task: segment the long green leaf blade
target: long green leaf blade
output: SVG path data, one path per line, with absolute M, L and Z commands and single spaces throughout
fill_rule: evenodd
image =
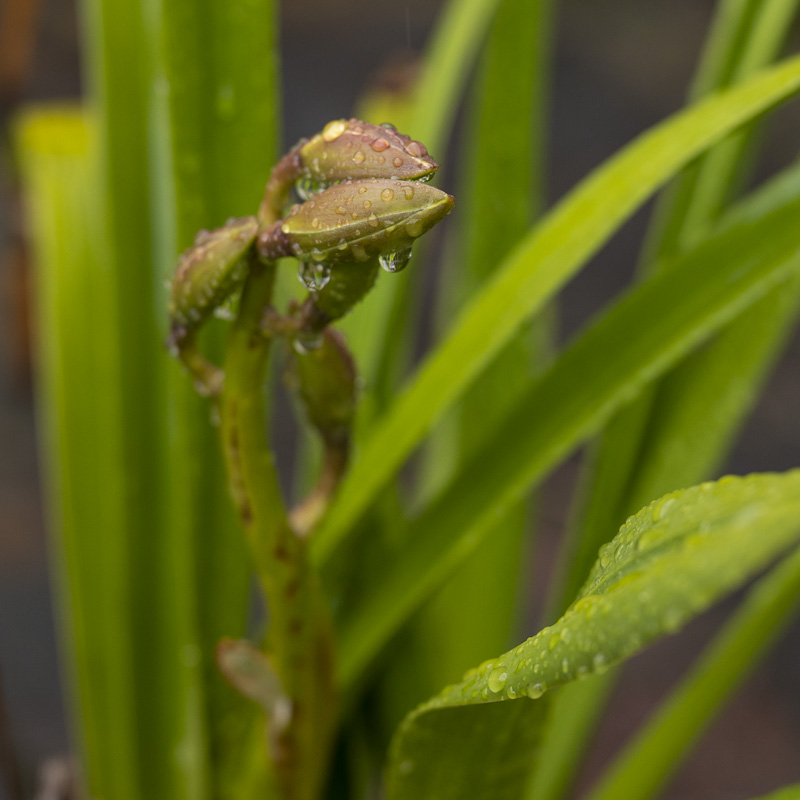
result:
M 389 800 L 428 796 L 451 800 L 490 796 L 500 800 L 517 798 L 525 772 L 511 765 L 499 784 L 492 763 L 460 761 L 459 734 L 466 727 L 465 708 L 456 727 L 445 728 L 437 717 L 444 710 L 471 706 L 476 720 L 487 703 L 509 708 L 509 718 L 515 716 L 513 699 L 539 698 L 550 689 L 604 671 L 666 634 L 671 634 L 800 540 L 800 469 L 786 473 L 731 477 L 667 495 L 641 510 L 622 527 L 619 534 L 603 550 L 578 598 L 558 622 L 505 654 L 466 674 L 463 681 L 446 689 L 407 717 L 393 741 L 388 777 Z M 444 757 L 454 770 L 470 771 L 471 792 L 451 791 Z M 494 712 L 494 724 L 502 729 L 501 711 Z M 430 730 L 437 732 L 438 749 L 430 737 Z
M 736 227 L 705 243 L 675 265 L 637 288 L 576 341 L 530 389 L 486 445 L 412 525 L 413 538 L 385 574 L 375 575 L 375 592 L 342 633 L 340 672 L 346 685 L 355 680 L 380 646 L 491 528 L 499 512 L 512 503 L 585 437 L 592 434 L 612 413 L 670 365 L 775 286 L 790 281 L 798 270 L 796 219 L 800 203 L 797 199 L 762 218 Z M 638 337 L 630 337 L 630 330 L 642 331 Z
M 746 599 L 679 686 L 614 762 L 590 796 L 590 800 L 613 800 L 624 796 L 628 800 L 643 800 L 654 796 L 714 718 L 730 695 L 750 673 L 758 659 L 787 625 L 800 604 L 800 549 L 779 564 L 750 591 Z
M 56 557 L 53 562 L 61 640 L 70 679 L 73 723 L 86 788 L 94 796 L 136 800 L 140 797 L 135 685 L 133 670 L 135 646 L 127 620 L 130 592 L 127 574 L 129 554 L 121 523 L 126 511 L 123 481 L 125 462 L 120 434 L 122 398 L 109 378 L 120 363 L 115 340 L 97 333 L 114 327 L 114 277 L 103 263 L 98 242 L 101 225 L 95 193 L 95 132 L 87 113 L 67 108 L 29 110 L 17 123 L 15 131 L 34 251 L 36 272 L 37 384 L 40 448 L 47 487 L 50 535 Z
M 315 537 L 317 559 L 325 559 L 346 536 L 361 513 L 445 409 L 450 406 L 527 319 L 594 253 L 637 206 L 677 169 L 732 130 L 800 89 L 800 59 L 793 59 L 729 92 L 716 96 L 662 124 L 639 139 L 585 181 L 541 223 L 498 269 L 497 276 L 460 316 L 451 333 L 422 367 L 412 385 L 403 392 L 378 426 L 343 485 L 329 515 Z

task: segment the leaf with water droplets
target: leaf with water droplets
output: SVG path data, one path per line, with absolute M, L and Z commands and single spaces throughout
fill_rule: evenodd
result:
M 515 763 L 514 736 L 526 732 L 515 726 L 532 723 L 530 719 L 520 720 L 509 699 L 543 697 L 549 689 L 606 670 L 662 636 L 673 633 L 800 541 L 800 469 L 785 473 L 730 477 L 674 493 L 654 502 L 629 519 L 603 551 L 579 595 L 560 620 L 512 650 L 467 673 L 462 680 L 411 713 L 400 726 L 392 744 L 389 777 L 389 800 L 409 800 L 421 796 L 435 796 L 441 800 L 518 799 L 528 771 Z M 478 758 L 474 769 L 469 768 L 481 747 L 473 741 L 462 747 L 461 734 L 473 724 L 485 733 L 487 747 L 499 729 L 509 744 L 508 752 L 495 753 L 498 763 L 488 765 Z M 399 769 L 403 763 L 414 763 L 414 771 Z M 494 729 L 481 716 L 489 711 Z M 444 778 L 459 773 L 457 782 Z

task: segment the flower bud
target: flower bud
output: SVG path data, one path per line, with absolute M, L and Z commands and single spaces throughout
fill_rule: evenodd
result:
M 349 439 L 357 402 L 356 367 L 340 333 L 330 328 L 326 328 L 320 335 L 319 345 L 312 349 L 295 349 L 293 363 L 299 394 L 303 401 L 309 420 L 325 441 L 331 444 L 342 444 Z
M 330 187 L 301 205 L 295 205 L 283 222 L 262 230 L 258 238 L 259 252 L 268 260 L 291 254 L 303 261 L 332 264 L 344 262 L 362 262 L 374 257 L 385 257 L 409 249 L 415 240 L 446 216 L 453 208 L 454 198 L 435 188 L 424 184 L 386 179 L 369 179 L 357 181 L 347 181 Z
M 256 237 L 258 226 L 255 216 L 238 219 L 231 219 L 221 228 L 211 231 L 201 231 L 197 236 L 193 245 L 180 256 L 177 270 L 172 282 L 171 300 L 169 309 L 174 327 L 194 328 L 213 312 L 243 281 L 247 273 L 247 255 Z
M 400 133 L 391 125 L 373 125 L 354 118 L 349 120 L 339 119 L 328 123 L 322 131 L 298 147 L 304 175 L 313 182 L 328 184 L 348 179 L 361 179 L 367 177 L 419 180 L 431 175 L 440 166 L 429 155 L 424 145 Z

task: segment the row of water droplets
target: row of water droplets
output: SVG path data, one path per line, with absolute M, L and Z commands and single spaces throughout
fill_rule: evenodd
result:
M 331 274 L 330 267 L 322 263 L 301 261 L 298 267 L 298 278 L 305 288 L 312 292 L 319 292 L 330 282 Z M 378 258 L 381 268 L 390 273 L 396 273 L 405 268 L 411 257 L 412 250 L 410 247 L 399 251 L 382 254 Z

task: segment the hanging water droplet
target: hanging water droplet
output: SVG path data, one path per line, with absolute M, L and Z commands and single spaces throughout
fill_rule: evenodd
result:
M 330 279 L 330 269 L 323 264 L 307 262 L 300 262 L 298 269 L 298 277 L 301 283 L 311 292 L 317 292 L 326 286 Z
M 319 349 L 322 346 L 323 340 L 321 335 L 313 335 L 315 336 L 302 337 L 298 337 L 292 340 L 292 346 L 296 353 L 300 355 L 307 355 L 312 352 Z
M 220 305 L 214 309 L 213 314 L 216 318 L 228 321 L 232 321 L 235 317 L 235 305 L 234 298 L 230 297 Z
M 395 273 L 400 271 L 405 268 L 409 261 L 411 256 L 411 247 L 400 251 L 388 253 L 379 256 L 379 262 L 381 267 L 386 271 L 390 273 Z

